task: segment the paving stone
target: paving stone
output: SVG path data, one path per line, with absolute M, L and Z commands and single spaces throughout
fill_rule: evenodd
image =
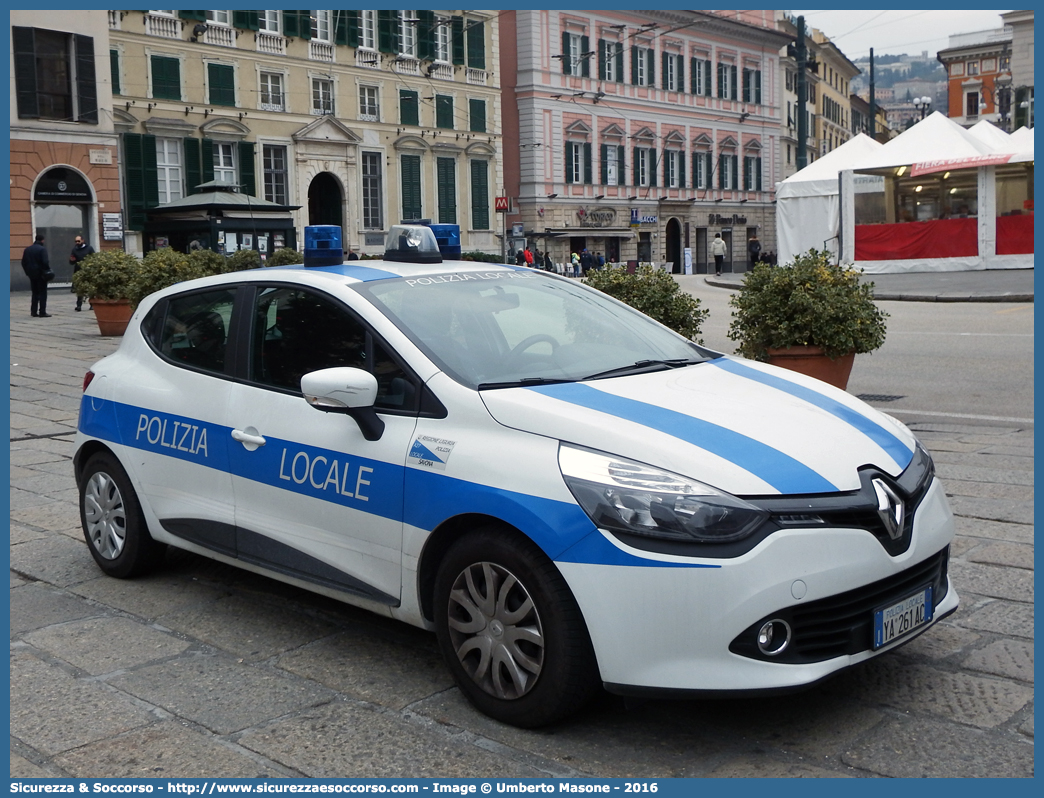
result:
M 547 776 L 541 771 L 428 728 L 407 724 L 378 710 L 339 701 L 245 733 L 237 741 L 242 745 L 312 778 L 335 778 L 350 774 L 354 778 L 529 778 Z
M 954 496 L 948 499 L 952 510 L 955 515 L 973 518 L 1029 525 L 1034 523 L 1033 502 L 1015 502 L 1011 500 Z
M 1032 643 L 1019 640 L 997 640 L 980 649 L 972 652 L 964 659 L 963 665 L 970 669 L 1031 683 L 1034 683 L 1034 647 Z
M 971 561 L 975 562 L 1033 570 L 1034 566 L 1034 547 L 1030 545 L 1005 542 L 989 543 L 977 549 L 966 558 Z
M 1018 523 L 1006 523 L 983 519 L 960 517 L 955 518 L 957 533 L 966 536 L 1030 544 L 1034 543 L 1034 526 Z
M 955 479 L 947 479 L 943 482 L 947 496 L 959 496 L 981 498 L 1007 499 L 1022 502 L 1031 502 L 1034 497 L 1034 487 L 1025 485 L 1015 485 L 984 482 L 974 482 Z
M 49 531 L 45 531 L 37 529 L 18 523 L 12 521 L 10 524 L 10 534 L 9 543 L 12 545 L 23 543 L 33 540 L 37 540 L 49 537 L 53 533 Z
M 92 675 L 99 675 L 137 666 L 156 660 L 179 655 L 191 646 L 189 642 L 124 617 L 103 617 L 65 623 L 25 635 L 26 642 Z
M 930 660 L 940 660 L 953 655 L 967 648 L 980 639 L 980 635 L 970 631 L 950 624 L 950 619 L 935 626 L 898 650 L 897 655 L 915 658 L 926 658 Z
M 12 520 L 36 527 L 55 530 L 66 528 L 81 529 L 81 523 L 78 504 L 61 502 L 56 501 L 32 508 L 27 508 L 11 513 Z M 72 489 L 73 481 L 70 475 L 64 482 L 63 490 Z M 26 489 L 35 489 L 42 493 L 46 492 L 43 487 Z M 49 477 L 55 480 L 59 477 Z
M 968 552 L 978 547 L 984 545 L 982 539 L 965 537 L 958 534 L 950 544 L 950 553 L 953 560 L 964 558 Z
M 961 625 L 970 628 L 1002 635 L 1023 637 L 1032 639 L 1034 635 L 1034 607 L 1030 604 L 1015 603 L 1003 601 L 993 601 L 980 609 L 968 614 L 960 616 L 957 622 Z
M 856 698 L 873 706 L 888 707 L 905 712 L 926 713 L 961 723 L 990 729 L 1008 721 L 1033 698 L 1032 688 L 1011 681 L 963 673 L 951 673 L 901 657 L 881 657 L 843 674 L 824 687 L 831 692 Z
M 1032 603 L 1034 594 L 1034 573 L 1021 568 L 1015 568 L 992 565 L 955 561 L 950 563 L 949 572 L 954 584 L 959 592 L 967 592 L 992 597 Z
M 11 736 L 40 752 L 52 755 L 117 735 L 153 722 L 152 715 L 134 705 L 102 684 L 75 680 L 57 666 L 45 664 L 27 652 L 15 652 L 11 660 L 10 718 Z
M 69 463 L 68 459 L 52 452 L 42 451 L 24 444 L 11 444 L 9 460 L 12 465 L 26 466 L 47 463 Z M 69 464 L 69 471 L 71 474 L 71 464 Z
M 25 778 L 54 778 L 56 774 L 52 774 L 23 757 L 11 752 L 10 757 L 10 778 L 14 779 Z
M 896 718 L 872 733 L 856 747 L 845 753 L 841 759 L 845 764 L 883 776 L 898 778 L 968 778 L 977 777 L 1000 778 L 1028 778 L 1034 776 L 1034 746 L 1015 737 L 999 737 L 983 733 L 979 730 L 922 718 Z
M 994 469 L 961 465 L 955 465 L 939 464 L 936 472 L 945 485 L 949 479 L 978 482 L 1030 486 L 1034 484 L 1032 471 Z
M 1019 731 L 1030 737 L 1034 737 L 1034 713 L 1030 712 L 1027 720 L 1019 727 Z
M 12 636 L 51 625 L 103 614 L 104 610 L 66 593 L 40 584 L 29 584 L 23 589 L 12 592 L 10 598 L 10 627 Z
M 99 571 L 83 540 L 75 541 L 63 535 L 53 534 L 45 538 L 26 542 L 11 547 L 11 568 L 34 579 L 61 587 L 65 587 L 97 577 Z
M 146 728 L 133 731 L 116 739 L 98 742 L 57 757 L 55 762 L 74 778 L 269 778 L 276 774 L 240 749 L 174 722 L 162 721 Z
M 713 770 L 708 776 L 714 778 L 853 778 L 852 773 L 832 770 L 801 762 L 778 761 L 772 758 L 762 756 L 755 759 L 744 757 L 731 761 Z
M 227 734 L 332 700 L 334 694 L 324 688 L 301 679 L 290 677 L 274 669 L 234 663 L 223 657 L 197 654 L 142 668 L 114 678 L 109 682 L 120 689 L 158 706 L 181 718 L 193 721 L 218 734 Z
M 320 639 L 336 632 L 334 624 L 305 616 L 291 608 L 254 601 L 242 596 L 227 596 L 207 604 L 188 606 L 159 616 L 157 621 L 164 626 L 195 637 L 217 648 L 248 660 L 262 660 Z
M 993 454 L 981 452 L 973 453 L 941 452 L 933 457 L 936 465 L 946 468 L 957 466 L 979 468 L 991 471 L 1020 472 L 1033 473 L 1033 454 L 1025 456 Z
M 228 596 L 227 591 L 207 585 L 183 575 L 162 570 L 133 580 L 122 580 L 104 576 L 72 586 L 69 591 L 149 621 L 155 621 L 160 615 L 194 605 L 211 603 L 221 597 Z
M 341 693 L 369 702 L 398 709 L 452 687 L 454 682 L 443 661 L 434 636 L 418 630 L 418 641 L 412 645 L 359 631 L 343 633 L 316 642 L 280 657 L 276 663 L 279 668 L 311 679 Z
M 12 572 L 10 574 L 10 585 L 12 589 L 20 587 L 31 584 L 34 584 L 16 574 Z

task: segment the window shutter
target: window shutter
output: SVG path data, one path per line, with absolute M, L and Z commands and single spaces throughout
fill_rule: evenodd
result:
M 607 49 L 605 40 L 599 38 L 598 43 L 598 76 L 599 80 L 606 80 L 606 57 Z
M 421 219 L 422 214 L 420 173 L 420 155 L 403 155 L 400 160 L 401 166 L 401 177 L 402 219 L 407 220 Z
M 685 92 L 684 61 L 684 56 L 682 55 L 673 56 L 676 60 L 675 66 L 676 80 L 677 84 L 675 89 L 679 92 Z
M 618 166 L 617 168 L 618 184 L 622 186 L 625 185 L 625 148 L 622 144 L 617 147 Z
M 562 62 L 563 74 L 568 75 L 572 74 L 570 51 L 570 34 L 566 32 L 562 32 Z
M 662 173 L 664 186 L 665 188 L 670 187 L 670 160 L 668 151 L 664 151 L 662 161 Z
M 580 63 L 581 76 L 586 77 L 590 76 L 590 57 L 582 57 Z M 580 45 L 581 57 L 585 53 L 590 52 L 589 37 L 585 35 L 580 37 Z
M 76 88 L 78 103 L 78 110 L 77 121 L 98 124 L 98 110 L 93 37 L 81 35 L 74 35 L 74 47 L 76 63 Z
M 283 21 L 283 32 L 288 37 L 297 37 L 300 35 L 299 30 L 299 19 L 297 11 L 282 11 Z
M 440 224 L 456 224 L 456 211 L 455 158 L 437 158 L 437 187 L 439 211 L 438 216 Z
M 254 142 L 240 141 L 238 145 L 239 173 L 240 192 L 250 196 L 256 196 L 255 171 L 255 146 Z
M 394 10 L 378 10 L 377 14 L 378 36 L 378 48 L 380 52 L 394 54 L 398 54 L 398 12 Z
M 338 45 L 348 45 L 348 16 L 357 16 L 357 11 L 353 10 L 335 10 L 332 11 L 334 19 L 333 30 L 334 36 L 334 43 Z
M 359 18 L 359 12 L 354 10 L 345 11 L 346 15 L 346 45 L 353 47 L 358 47 Z
M 173 58 L 154 55 L 151 57 L 152 77 L 152 96 L 156 99 L 162 99 L 181 100 L 180 73 L 180 63 L 177 58 Z
M 699 173 L 699 167 L 703 153 L 694 153 L 692 161 L 692 173 L 691 177 L 692 181 L 692 186 L 695 188 L 700 188 Z
M 744 103 L 751 103 L 751 74 L 749 69 L 743 69 L 742 76 L 743 81 L 742 92 L 742 98 Z
M 205 138 L 200 140 L 200 154 L 202 183 L 212 182 L 215 178 L 214 171 L 214 154 L 213 141 Z
M 725 95 L 725 69 L 727 68 L 725 64 L 719 63 L 717 66 L 718 81 L 717 96 L 722 99 Z
M 238 28 L 257 31 L 259 28 L 258 11 L 253 11 L 245 10 L 243 11 L 233 11 L 233 26 Z
M 754 97 L 753 102 L 760 105 L 762 101 L 761 88 L 761 70 L 757 70 L 753 72 L 754 80 Z
M 632 150 L 632 164 L 633 180 L 632 184 L 639 187 L 640 183 L 638 147 L 634 147 Z
M 587 142 L 583 144 L 584 162 L 584 173 L 583 175 L 585 184 L 593 184 L 592 165 L 592 147 L 591 143 Z
M 206 12 L 202 10 L 189 10 L 187 11 L 179 11 L 178 14 L 179 18 L 206 22 Z
M 296 12 L 298 20 L 297 25 L 299 37 L 310 42 L 311 36 L 311 18 L 310 11 L 306 10 L 300 10 Z
M 631 49 L 631 85 L 638 85 L 638 59 L 640 56 L 640 52 L 638 47 L 632 44 Z
M 34 29 L 26 27 L 12 27 L 12 42 L 14 61 L 18 117 L 23 118 L 38 118 L 39 114 L 36 71 Z
M 451 21 L 452 29 L 451 43 L 452 55 L 452 63 L 455 65 L 464 65 L 465 61 L 464 20 L 462 16 L 454 16 Z
M 732 184 L 734 188 L 738 187 L 738 156 L 734 155 L 729 159 L 731 160 L 732 176 Z
M 119 52 L 115 49 L 110 49 L 110 75 L 113 95 L 117 95 L 121 94 L 119 59 Z
M 400 123 L 404 125 L 419 125 L 419 96 L 417 91 L 407 90 L 400 90 Z
M 486 104 L 485 100 L 477 99 L 469 99 L 470 121 L 470 132 L 486 133 Z
M 454 129 L 454 122 L 453 97 L 449 95 L 436 95 L 436 127 L 450 129 Z
M 712 62 L 707 58 L 704 62 L 704 87 L 703 94 L 708 97 L 710 97 L 712 93 Z
M 754 159 L 755 162 L 756 176 L 755 188 L 758 192 L 762 191 L 762 159 L 760 156 Z
M 200 154 L 200 140 L 193 138 L 187 138 L 183 140 L 183 147 L 185 159 L 186 185 L 187 194 L 194 194 L 199 193 L 197 186 L 203 182 L 202 177 Z
M 713 155 L 711 151 L 707 151 L 705 155 L 705 187 L 709 189 L 713 187 L 713 178 L 712 180 L 714 163 Z
M 727 167 L 726 156 L 722 155 L 719 155 L 718 162 L 718 189 L 725 189 L 725 171 Z
M 471 195 L 472 217 L 472 228 L 476 230 L 488 230 L 490 226 L 488 180 L 488 162 L 474 159 L 471 163 Z
M 649 175 L 649 187 L 657 187 L 656 153 L 656 150 L 651 147 L 648 150 L 649 167 L 648 171 Z
M 644 56 L 646 59 L 648 75 L 647 76 L 647 85 L 651 87 L 655 86 L 655 65 L 654 52 L 651 48 L 644 51 Z
M 667 90 L 670 88 L 667 81 L 668 73 L 668 60 L 671 56 L 666 52 L 661 52 L 661 68 L 663 84 L 662 89 Z
M 694 58 L 690 58 L 690 83 L 691 93 L 698 94 L 700 87 L 699 82 L 698 59 Z
M 485 70 L 485 37 L 484 22 L 480 20 L 473 20 L 468 22 L 466 39 L 467 45 L 467 67 L 480 70 Z
M 600 182 L 603 186 L 608 184 L 607 176 L 608 168 L 608 145 L 604 144 L 600 144 Z
M 416 38 L 418 43 L 418 57 L 423 60 L 433 60 L 435 53 L 435 16 L 432 10 L 417 10 L 418 21 Z M 353 42 L 351 46 L 357 46 Z
M 230 65 L 208 63 L 209 93 L 209 102 L 214 105 L 235 106 L 234 68 Z
M 124 133 L 123 137 L 123 151 L 126 197 L 127 224 L 130 229 L 141 230 L 145 221 L 144 202 L 142 134 Z
M 732 100 L 738 99 L 737 72 L 737 67 L 734 65 L 730 65 L 730 75 L 731 79 L 730 83 L 731 95 Z
M 565 153 L 566 157 L 565 164 L 565 183 L 569 184 L 573 182 L 574 167 L 573 163 L 574 157 L 574 151 L 573 144 L 567 142 L 565 146 Z
M 616 82 L 623 83 L 624 81 L 624 47 L 622 43 L 623 42 L 615 44 L 616 50 Z
M 686 163 L 685 165 L 686 158 L 684 152 L 679 152 L 678 159 L 678 184 L 680 188 L 685 188 L 686 183 L 685 179 L 686 169 Z

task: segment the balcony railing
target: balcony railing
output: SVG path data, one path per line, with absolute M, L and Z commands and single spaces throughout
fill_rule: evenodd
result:
M 121 11 L 108 10 L 108 25 L 110 29 L 119 30 L 121 21 Z
M 377 69 L 380 65 L 380 55 L 375 51 L 371 50 L 357 49 L 356 54 L 356 66 Z
M 208 44 L 226 47 L 235 47 L 235 34 L 232 28 L 216 25 L 212 23 L 207 26 L 206 32 L 204 35 L 204 41 Z
M 466 83 L 473 85 L 479 85 L 483 86 L 487 85 L 488 76 L 487 71 L 468 68 L 466 70 Z
M 180 20 L 171 17 L 147 13 L 145 17 L 145 27 L 147 35 L 168 38 L 180 38 L 181 26 Z
M 445 63 L 433 62 L 428 68 L 430 77 L 441 80 L 453 81 L 454 77 L 454 69 L 452 65 Z
M 330 62 L 334 62 L 334 49 L 333 45 L 327 42 L 313 41 L 309 41 L 309 58 L 312 60 Z
M 258 31 L 256 37 L 257 51 L 263 53 L 285 55 L 286 53 L 287 39 L 281 35 L 271 33 L 264 31 Z
M 395 59 L 394 66 L 394 71 L 400 74 L 413 75 L 420 75 L 420 60 L 409 56 L 400 55 Z

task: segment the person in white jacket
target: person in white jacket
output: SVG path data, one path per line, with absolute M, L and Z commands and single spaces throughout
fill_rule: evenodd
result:
M 717 233 L 710 246 L 710 252 L 713 256 L 715 262 L 716 276 L 720 276 L 724 257 L 727 253 L 727 246 L 722 238 L 720 233 Z

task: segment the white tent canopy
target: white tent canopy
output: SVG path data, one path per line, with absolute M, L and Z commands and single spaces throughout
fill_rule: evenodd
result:
M 997 151 L 1009 152 L 1018 148 L 1011 140 L 1011 135 L 984 118 L 968 129 L 968 133 Z
M 820 250 L 826 248 L 836 251 L 839 217 L 838 188 L 838 175 L 841 170 L 850 168 L 883 146 L 864 134 L 860 134 L 778 184 L 776 193 L 777 205 L 776 209 L 778 261 L 780 265 L 789 263 L 797 256 L 811 249 Z
M 899 166 L 932 160 L 956 160 L 964 158 L 975 158 L 1000 152 L 995 147 L 981 140 L 952 120 L 939 112 L 934 112 L 883 146 L 871 156 L 844 169 L 865 170 Z M 1003 150 L 1009 153 L 1013 151 L 1012 146 Z

